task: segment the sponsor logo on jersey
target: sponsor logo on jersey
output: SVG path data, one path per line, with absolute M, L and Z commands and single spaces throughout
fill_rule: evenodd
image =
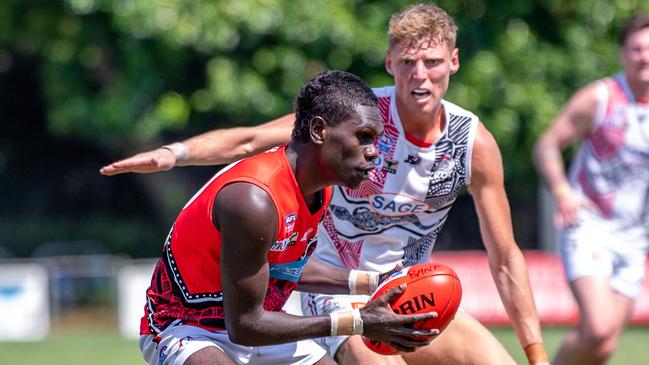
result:
M 309 227 L 304 233 L 300 239 L 300 242 L 303 242 L 307 240 L 313 231 L 313 228 Z
M 372 209 L 379 214 L 389 216 L 400 216 L 409 215 L 417 213 L 422 213 L 431 208 L 426 202 L 420 201 L 404 195 L 394 194 L 389 194 L 378 194 L 370 195 L 369 199 Z
M 164 346 L 159 350 L 160 354 L 159 357 L 158 365 L 162 365 L 165 361 L 169 355 L 166 351 L 168 347 L 169 346 Z
M 456 170 L 456 164 L 454 159 L 448 154 L 444 154 L 439 160 L 435 162 L 431 176 L 434 181 L 444 181 L 448 179 L 453 175 Z
M 304 270 L 304 266 L 308 260 L 308 258 L 302 258 L 296 261 L 281 263 L 275 263 L 269 264 L 269 274 L 270 278 L 294 282 L 299 282 L 300 279 Z
M 415 166 L 420 164 L 422 160 L 423 159 L 419 156 L 410 154 L 408 156 L 404 162 L 412 166 Z
M 185 336 L 176 342 L 172 343 L 170 347 L 164 346 L 159 350 L 160 354 L 158 363 L 159 365 L 164 363 L 168 356 L 177 352 L 185 345 L 184 342 L 188 342 L 193 340 L 193 336 Z
M 377 148 L 381 153 L 388 154 L 390 151 L 392 145 L 394 145 L 395 141 L 393 138 L 385 134 L 382 134 L 379 138 Z
M 340 304 L 333 298 L 329 297 L 325 297 L 325 298 L 322 304 L 322 314 L 329 314 L 340 310 L 344 308 Z
M 383 159 L 381 155 L 378 155 L 374 160 L 374 164 L 377 169 L 383 165 Z
M 296 232 L 291 235 L 291 236 L 286 238 L 282 240 L 277 241 L 271 246 L 270 251 L 277 252 L 281 251 L 285 251 L 289 246 L 294 246 L 297 241 L 298 237 L 298 233 Z
M 398 161 L 396 160 L 391 159 L 387 157 L 383 157 L 383 171 L 385 171 L 392 174 L 395 174 L 398 166 Z
M 290 213 L 284 217 L 284 222 L 285 226 L 284 231 L 285 234 L 291 233 L 294 230 L 296 221 L 297 221 L 297 213 Z

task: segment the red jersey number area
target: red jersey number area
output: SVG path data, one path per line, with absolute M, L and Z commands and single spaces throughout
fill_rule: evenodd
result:
M 462 295 L 461 283 L 455 271 L 446 265 L 431 263 L 417 264 L 403 269 L 395 273 L 382 283 L 371 297 L 370 301 L 378 297 L 403 283 L 408 284 L 403 294 L 391 300 L 390 305 L 394 312 L 403 315 L 419 313 L 438 312 L 438 317 L 422 322 L 418 322 L 413 326 L 417 329 L 445 329 L 453 318 L 460 304 Z M 386 344 L 363 337 L 365 345 L 375 352 L 385 355 L 398 354 L 397 350 Z

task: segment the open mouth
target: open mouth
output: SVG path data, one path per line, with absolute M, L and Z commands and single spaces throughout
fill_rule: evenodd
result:
M 416 100 L 420 100 L 428 98 L 431 94 L 431 92 L 425 89 L 421 89 L 417 88 L 419 89 L 414 89 L 411 93 Z

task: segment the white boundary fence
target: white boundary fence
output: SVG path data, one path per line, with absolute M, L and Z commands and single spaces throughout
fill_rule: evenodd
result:
M 0 264 L 0 341 L 34 341 L 43 339 L 49 331 L 50 325 L 49 294 L 48 273 L 46 267 L 39 263 L 14 260 L 8 262 L 3 260 Z

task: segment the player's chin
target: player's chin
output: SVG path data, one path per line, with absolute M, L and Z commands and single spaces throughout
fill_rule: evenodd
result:
M 356 169 L 352 169 L 349 174 L 347 174 L 343 180 L 342 186 L 343 185 L 348 188 L 356 188 L 360 185 L 363 180 L 367 179 L 368 175 L 366 172 L 357 170 Z

